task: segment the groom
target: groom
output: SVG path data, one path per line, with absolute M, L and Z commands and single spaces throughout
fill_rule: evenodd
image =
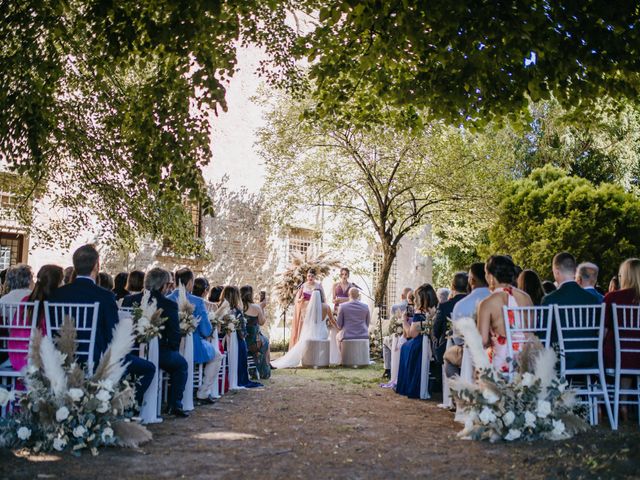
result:
M 343 303 L 340 307 L 337 322 L 338 327 L 340 331 L 337 336 L 341 346 L 343 340 L 362 339 L 369 339 L 369 334 L 368 329 L 370 322 L 370 314 L 369 307 L 364 303 L 359 301 L 360 295 L 360 291 L 356 288 L 351 288 L 348 292 L 349 301 Z

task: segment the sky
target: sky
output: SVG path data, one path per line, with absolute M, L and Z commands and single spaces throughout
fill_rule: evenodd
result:
M 246 185 L 250 192 L 257 192 L 264 183 L 264 168 L 255 148 L 256 132 L 264 123 L 261 107 L 251 101 L 261 83 L 256 71 L 259 61 L 264 55 L 257 47 L 240 49 L 238 53 L 238 71 L 231 80 L 227 90 L 228 111 L 213 117 L 212 127 L 212 158 L 210 164 L 202 171 L 207 180 L 217 181 L 225 174 L 229 175 L 228 189 L 236 190 Z

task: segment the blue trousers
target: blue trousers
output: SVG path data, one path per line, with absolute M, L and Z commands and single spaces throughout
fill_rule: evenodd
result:
M 138 356 L 131 354 L 126 354 L 125 361 L 129 363 L 126 373 L 135 377 L 137 385 L 136 384 L 135 395 L 136 401 L 140 406 L 142 403 L 144 394 L 153 380 L 156 370 L 154 364 Z
M 159 364 L 160 368 L 168 373 L 170 377 L 170 386 L 168 400 L 168 408 L 182 408 L 182 402 L 183 394 L 187 380 L 188 374 L 188 366 L 187 362 L 179 352 L 161 346 L 159 352 Z

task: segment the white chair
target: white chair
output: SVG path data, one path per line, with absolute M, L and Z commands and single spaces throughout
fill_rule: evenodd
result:
M 594 425 L 598 423 L 598 397 L 602 397 L 612 429 L 617 429 L 611 406 L 605 377 L 603 357 L 604 325 L 604 318 L 605 304 L 599 305 L 554 305 L 555 318 L 560 354 L 560 375 L 566 377 L 585 377 L 585 384 L 579 384 L 571 382 L 578 395 L 586 398 L 585 402 L 588 406 L 590 423 Z M 571 357 L 570 367 L 567 367 L 567 361 Z
M 420 399 L 425 400 L 430 398 L 429 390 L 429 386 L 430 364 L 432 355 L 431 344 L 431 340 L 429 335 L 422 335 L 422 351 L 420 375 Z
M 217 390 L 213 393 L 216 395 L 223 396 L 225 392 L 225 386 L 227 375 L 227 352 L 222 353 L 222 359 L 221 368 L 218 377 L 218 383 L 216 383 Z
M 616 356 L 614 378 L 614 405 L 613 409 L 616 427 L 618 425 L 619 413 L 619 408 L 620 404 L 636 404 L 640 412 L 640 369 L 623 365 L 624 357 L 635 354 L 636 358 L 640 357 L 640 306 L 633 306 L 612 304 L 612 315 L 614 330 L 615 352 Z M 621 375 L 632 376 L 636 376 L 636 388 L 620 389 L 620 379 Z M 620 400 L 621 394 L 634 396 L 636 400 Z M 638 422 L 640 423 L 640 414 Z
M 5 355 L 16 354 L 28 356 L 30 347 L 30 341 L 37 324 L 40 303 L 38 301 L 30 302 L 4 303 L 0 304 L 0 354 Z M 8 359 L 4 364 L 0 365 L 0 388 L 6 387 L 7 390 L 11 391 L 16 389 L 17 380 L 24 377 L 23 371 L 14 370 Z M 11 402 L 2 408 L 1 414 L 3 418 L 8 412 L 13 412 L 13 402 Z M 12 336 L 13 331 L 21 331 L 22 336 Z M 28 332 L 28 336 L 23 335 Z
M 194 409 L 194 356 L 193 333 L 190 333 L 182 337 L 180 348 L 180 354 L 184 357 L 187 362 L 188 370 L 187 380 L 183 394 L 182 404 L 185 411 L 190 411 Z
M 442 384 L 443 396 L 442 403 L 437 406 L 441 408 L 448 409 L 454 406 L 453 401 L 450 390 L 449 382 L 448 378 L 446 374 L 446 362 L 443 362 L 442 369 Z M 451 338 L 447 338 L 446 349 L 445 351 L 452 347 L 454 344 Z
M 43 306 L 45 315 L 46 327 L 48 336 L 52 337 L 58 333 L 62 326 L 66 317 L 70 317 L 73 321 L 77 332 L 76 343 L 77 347 L 76 356 L 81 362 L 86 362 L 89 373 L 93 373 L 94 369 L 94 352 L 96 331 L 98 319 L 99 306 L 99 302 L 91 303 L 53 303 L 45 301 Z
M 551 330 L 553 318 L 553 308 L 550 304 L 549 306 L 535 306 L 515 307 L 503 306 L 503 318 L 505 326 L 508 356 L 512 360 L 517 361 L 518 352 L 513 349 L 514 343 L 521 343 L 532 335 L 536 335 L 540 340 L 546 349 L 551 345 Z M 509 363 L 510 370 L 509 375 L 513 374 L 514 361 Z

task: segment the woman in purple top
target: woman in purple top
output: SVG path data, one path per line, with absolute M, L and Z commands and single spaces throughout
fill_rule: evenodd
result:
M 340 280 L 333 285 L 334 312 L 334 316 L 338 314 L 338 309 L 340 304 L 347 302 L 349 299 L 348 292 L 354 286 L 349 280 L 350 272 L 348 268 L 343 267 L 340 271 Z

